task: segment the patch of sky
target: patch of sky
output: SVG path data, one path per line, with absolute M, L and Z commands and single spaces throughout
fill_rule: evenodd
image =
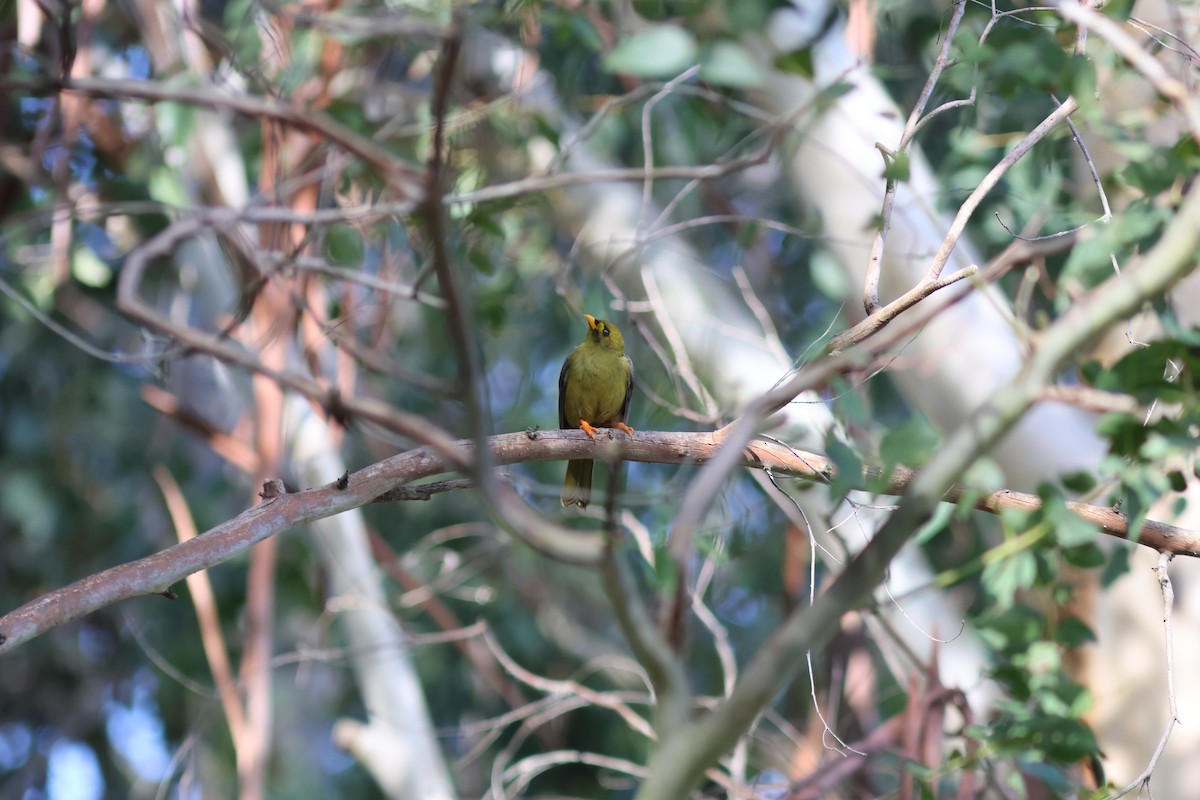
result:
M 96 755 L 90 747 L 83 743 L 63 737 L 56 739 L 49 749 L 46 795 L 50 800 L 99 800 L 105 795 L 105 783 Z
M 29 727 L 23 723 L 7 723 L 0 726 L 0 772 L 14 771 L 24 765 L 28 760 L 32 749 L 33 735 Z
M 718 615 L 726 622 L 743 627 L 748 627 L 754 624 L 766 611 L 766 600 L 761 594 L 751 593 L 740 587 L 733 586 L 728 588 L 725 595 L 716 608 Z
M 164 727 L 154 695 L 156 682 L 151 674 L 140 670 L 135 677 L 131 702 L 127 705 L 110 697 L 105 701 L 106 727 L 109 740 L 137 774 L 146 781 L 155 782 L 162 780 L 166 775 L 170 765 L 171 758 L 164 732 Z

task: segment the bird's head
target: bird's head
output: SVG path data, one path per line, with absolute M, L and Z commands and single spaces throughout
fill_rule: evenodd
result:
M 616 326 L 606 320 L 598 319 L 590 315 L 585 315 L 589 330 L 585 341 L 589 341 L 605 349 L 610 350 L 621 356 L 624 352 L 623 338 Z

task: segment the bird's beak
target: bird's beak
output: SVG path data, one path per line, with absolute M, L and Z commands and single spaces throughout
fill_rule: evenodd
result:
M 596 318 L 590 315 L 585 314 L 584 317 L 588 324 L 589 329 L 594 330 L 597 328 L 597 322 Z

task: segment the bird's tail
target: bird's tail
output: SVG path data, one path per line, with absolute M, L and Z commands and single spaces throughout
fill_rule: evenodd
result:
M 561 502 L 563 506 L 578 505 L 581 509 L 586 507 L 590 502 L 593 470 L 593 460 L 570 460 L 567 465 L 561 496 Z

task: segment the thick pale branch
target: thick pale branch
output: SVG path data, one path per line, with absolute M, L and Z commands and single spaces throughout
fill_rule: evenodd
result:
M 1158 243 L 1140 263 L 1105 282 L 1084 301 L 1075 305 L 1043 334 L 1037 350 L 1013 380 L 957 429 L 914 478 L 898 507 L 872 539 L 813 605 L 796 610 L 764 645 L 748 665 L 732 695 L 713 712 L 664 742 L 651 763 L 650 777 L 640 788 L 638 800 L 684 797 L 711 763 L 728 751 L 775 694 L 798 673 L 806 652 L 823 645 L 835 634 L 844 612 L 864 606 L 884 575 L 890 562 L 969 466 L 998 441 L 1022 418 L 1047 384 L 1052 383 L 1064 363 L 1111 324 L 1137 310 L 1147 299 L 1159 296 L 1195 268 L 1194 254 L 1200 241 L 1200 190 L 1190 192 Z

